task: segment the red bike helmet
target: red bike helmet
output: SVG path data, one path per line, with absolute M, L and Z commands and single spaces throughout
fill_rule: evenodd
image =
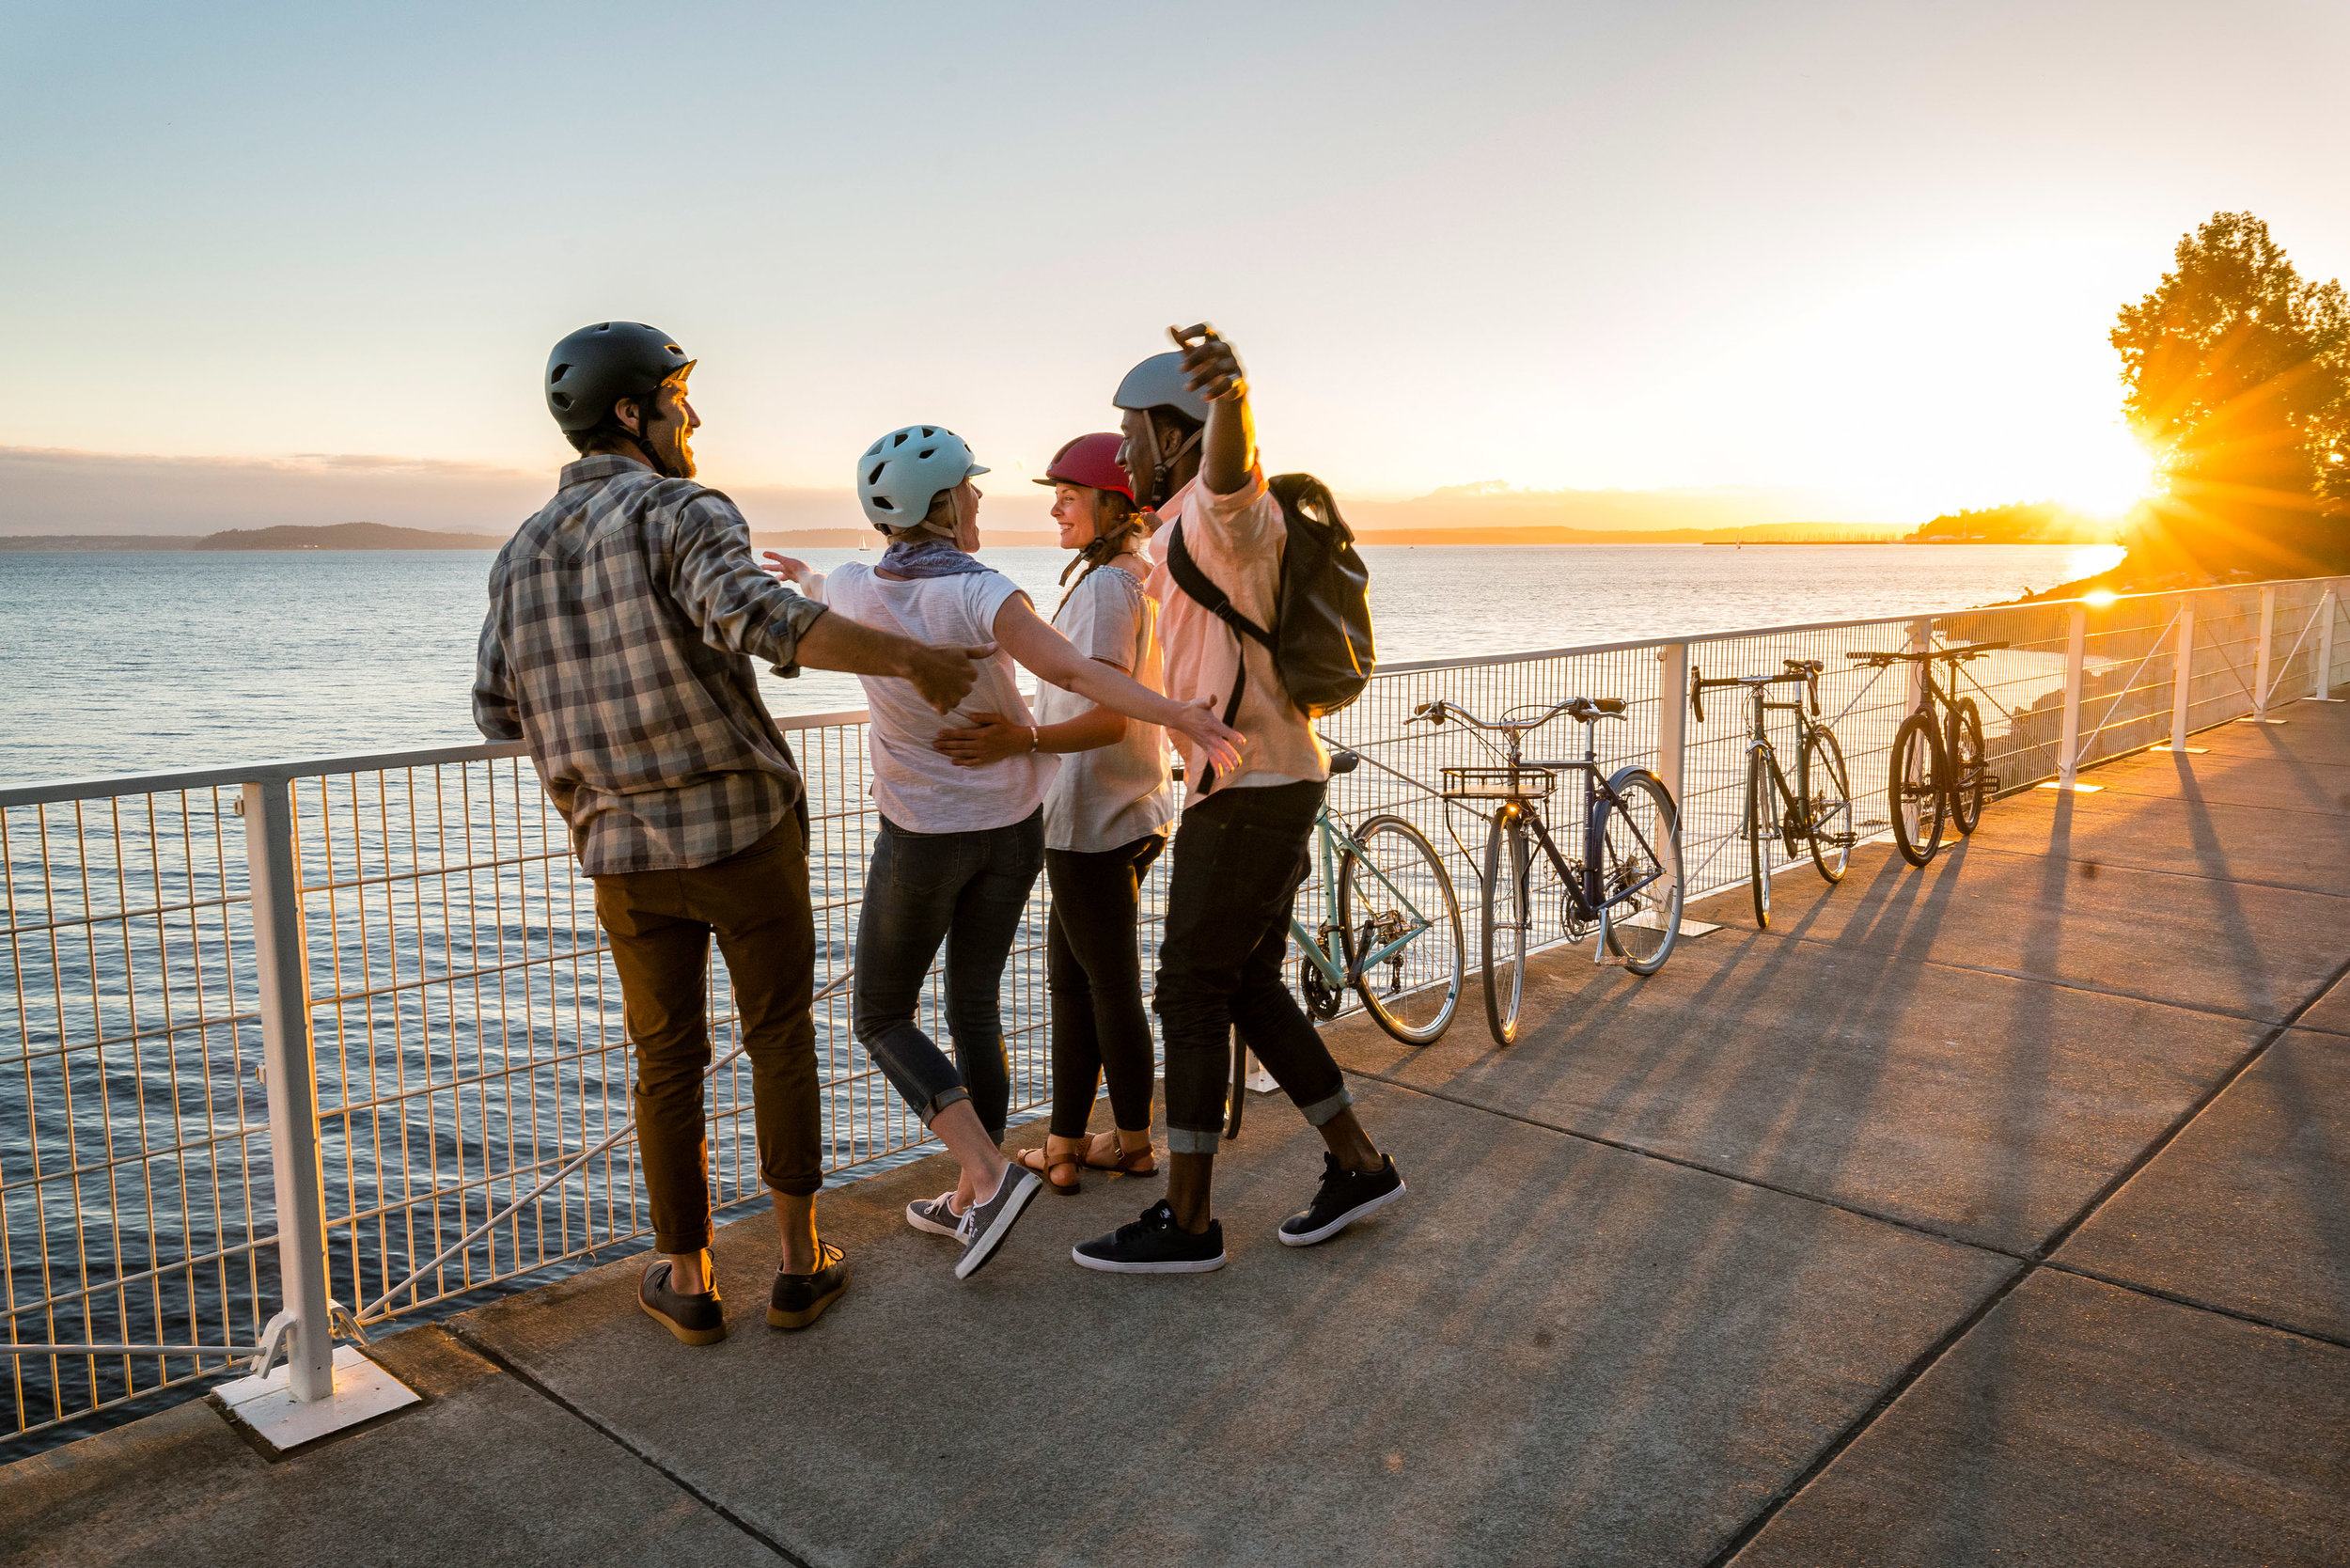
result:
M 1082 435 L 1065 444 L 1049 463 L 1044 478 L 1033 481 L 1042 484 L 1069 483 L 1121 494 L 1131 502 L 1134 498 L 1132 479 L 1116 460 L 1123 437 L 1115 431 Z

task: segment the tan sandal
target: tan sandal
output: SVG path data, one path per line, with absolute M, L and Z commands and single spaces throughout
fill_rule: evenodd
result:
M 1154 1147 L 1151 1143 L 1130 1152 L 1118 1142 L 1116 1134 L 1112 1132 L 1111 1156 L 1105 1160 L 1096 1157 L 1094 1141 L 1088 1139 L 1084 1163 L 1088 1168 L 1105 1170 L 1118 1175 L 1144 1177 L 1158 1174 Z
M 1049 1136 L 1043 1148 L 1022 1151 L 1017 1157 L 1018 1166 L 1042 1175 L 1051 1190 L 1063 1195 L 1073 1195 L 1081 1190 L 1081 1173 L 1087 1163 L 1086 1154 L 1089 1148 L 1089 1139 L 1059 1139 Z M 1065 1183 L 1054 1173 L 1063 1168 L 1070 1169 L 1071 1175 Z M 1057 1152 L 1055 1144 L 1059 1144 L 1063 1147 Z

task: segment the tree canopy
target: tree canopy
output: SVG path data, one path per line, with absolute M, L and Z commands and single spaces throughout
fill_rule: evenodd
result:
M 2161 459 L 2170 492 L 2140 522 L 2132 549 L 2220 573 L 2234 568 L 2273 576 L 2350 568 L 2350 300 L 2338 281 L 2305 282 L 2262 220 L 2248 212 L 2219 212 L 2177 243 L 2172 269 L 2142 301 L 2123 307 L 2109 339 L 2122 356 L 2125 408 L 2140 435 Z

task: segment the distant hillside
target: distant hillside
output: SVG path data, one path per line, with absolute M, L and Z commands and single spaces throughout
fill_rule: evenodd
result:
M 11 535 L 0 536 L 0 553 L 125 553 L 188 550 L 196 545 L 198 536 L 189 535 Z
M 1911 533 L 1908 542 L 2083 543 L 2110 541 L 2118 532 L 2115 524 L 2098 522 L 2051 500 L 1962 510 L 1938 516 Z
M 324 525 L 283 525 L 249 530 L 228 530 L 204 536 L 185 547 L 204 551 L 263 551 L 306 549 L 349 550 L 413 550 L 498 549 L 506 542 L 505 538 L 480 534 L 440 532 L 362 522 Z

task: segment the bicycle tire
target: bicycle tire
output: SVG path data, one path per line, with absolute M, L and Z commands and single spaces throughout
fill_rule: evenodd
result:
M 1950 709 L 1946 721 L 1946 752 L 1949 767 L 1950 817 L 1962 837 L 1970 836 L 1980 823 L 1988 792 L 1982 725 L 1978 707 L 1971 698 L 1962 698 Z
M 1768 929 L 1771 900 L 1770 847 L 1778 836 L 1777 823 L 1768 823 L 1778 804 L 1768 763 L 1768 753 L 1759 747 L 1750 751 L 1745 799 L 1745 836 L 1749 854 L 1750 902 L 1758 928 Z
M 1369 819 L 1354 836 L 1338 873 L 1337 906 L 1345 966 L 1367 1011 L 1385 1031 L 1400 1043 L 1417 1046 L 1432 1043 L 1448 1029 L 1457 1009 L 1465 975 L 1465 943 L 1457 896 L 1438 853 L 1422 833 L 1402 818 L 1385 814 Z M 1393 939 L 1407 917 L 1387 905 L 1398 897 L 1406 901 L 1428 924 L 1399 952 L 1376 966 L 1387 975 L 1385 987 L 1360 968 L 1360 954 L 1373 952 Z M 1384 862 L 1382 845 L 1394 844 L 1395 863 Z M 1357 875 L 1364 867 L 1378 873 Z
M 1848 773 L 1840 744 L 1827 725 L 1814 722 L 1806 729 L 1798 751 L 1798 791 L 1805 808 L 1810 851 L 1817 870 L 1831 886 L 1840 883 L 1848 866 L 1850 847 L 1856 841 Z
M 1647 976 L 1660 969 L 1675 947 L 1685 897 L 1685 865 L 1682 856 L 1677 808 L 1659 778 L 1643 768 L 1624 768 L 1607 781 L 1615 800 L 1602 798 L 1590 830 L 1590 859 L 1598 867 L 1604 899 L 1613 886 L 1640 879 L 1651 851 L 1656 857 L 1655 873 L 1631 902 L 1605 902 L 1600 914 L 1603 940 L 1632 973 Z
M 1944 761 L 1939 736 L 1930 713 L 1920 711 L 1907 717 L 1897 731 L 1888 772 L 1888 808 L 1898 849 L 1910 864 L 1922 869 L 1937 852 L 1946 806 Z
M 1523 997 L 1525 961 L 1530 917 L 1527 873 L 1529 843 L 1521 808 L 1512 802 L 1504 804 L 1495 812 L 1484 856 L 1481 933 L 1484 996 L 1489 1029 L 1498 1045 L 1513 1043 Z

